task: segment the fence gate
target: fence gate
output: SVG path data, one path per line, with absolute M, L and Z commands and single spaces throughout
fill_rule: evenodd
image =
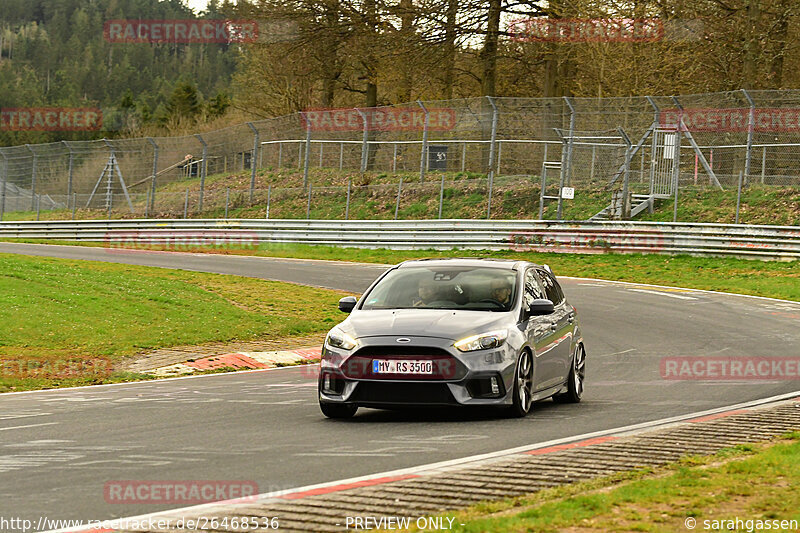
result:
M 674 193 L 674 176 L 675 166 L 680 164 L 680 158 L 679 133 L 674 129 L 655 129 L 653 133 L 651 147 L 650 186 L 650 195 L 657 197 L 671 197 Z

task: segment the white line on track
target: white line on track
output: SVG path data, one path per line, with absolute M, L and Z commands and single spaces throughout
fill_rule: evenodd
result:
M 588 278 L 569 276 L 557 276 L 558 279 L 568 279 L 580 281 L 593 281 L 605 284 L 615 284 L 631 286 L 638 286 L 651 287 L 665 289 L 678 289 L 683 291 L 726 296 L 738 297 L 768 301 L 788 303 L 796 305 L 800 305 L 798 301 L 759 296 L 737 293 L 690 288 L 677 286 L 667 286 L 663 285 L 611 280 L 606 280 L 595 278 Z
M 52 423 L 47 423 L 35 424 L 19 426 L 0 428 L 0 431 L 2 431 L 20 429 L 35 427 L 46 426 L 58 424 L 58 422 L 50 422 Z
M 647 294 L 651 294 L 664 296 L 678 299 L 689 300 L 697 300 L 697 298 L 695 297 L 665 292 L 658 291 L 650 289 L 643 289 L 629 288 L 626 290 L 633 292 L 637 292 Z

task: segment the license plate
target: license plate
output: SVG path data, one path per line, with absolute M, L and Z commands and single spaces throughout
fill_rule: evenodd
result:
M 374 374 L 433 374 L 433 361 L 429 360 L 397 360 L 375 359 L 372 366 Z

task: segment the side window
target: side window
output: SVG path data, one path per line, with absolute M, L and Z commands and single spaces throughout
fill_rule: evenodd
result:
M 563 301 L 564 297 L 560 287 L 553 277 L 547 271 L 538 271 L 538 273 L 546 294 L 546 298 L 552 301 L 554 305 L 558 305 Z
M 540 284 L 535 275 L 534 270 L 530 269 L 525 273 L 525 285 L 524 302 L 525 306 L 529 306 L 533 301 L 533 300 L 546 298 L 541 288 Z

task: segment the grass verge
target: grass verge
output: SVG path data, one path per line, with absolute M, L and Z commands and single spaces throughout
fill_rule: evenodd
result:
M 795 531 L 800 520 L 800 432 L 793 432 L 779 441 L 763 445 L 744 445 L 722 450 L 715 455 L 703 457 L 688 457 L 677 463 L 657 470 L 641 470 L 539 492 L 526 497 L 481 504 L 450 515 L 455 518 L 453 530 L 467 533 L 490 532 L 551 532 L 559 531 L 582 532 L 641 531 L 649 532 L 688 531 L 693 522 L 695 530 L 737 531 Z M 743 522 L 736 527 L 730 527 L 730 521 L 738 518 Z M 794 527 L 785 523 L 795 519 Z
M 189 247 L 169 248 L 161 246 L 141 248 L 199 253 L 201 252 L 238 255 L 348 261 L 393 264 L 409 259 L 432 257 L 503 257 L 549 264 L 557 275 L 676 286 L 800 301 L 800 262 L 766 262 L 757 260 L 680 255 L 606 254 L 576 254 L 494 251 L 454 250 L 443 251 L 429 250 L 400 250 L 344 248 L 321 246 L 261 244 L 258 248 L 237 248 Z M 101 243 L 42 240 L 18 240 L 14 242 L 95 246 L 105 246 Z
M 343 293 L 285 283 L 232 276 L 135 266 L 0 254 L 0 323 L 7 325 L 0 330 L 0 392 L 104 383 L 142 379 L 141 375 L 115 371 L 115 362 L 142 351 L 174 346 L 259 338 L 296 336 L 324 331 L 340 319 L 335 303 Z

